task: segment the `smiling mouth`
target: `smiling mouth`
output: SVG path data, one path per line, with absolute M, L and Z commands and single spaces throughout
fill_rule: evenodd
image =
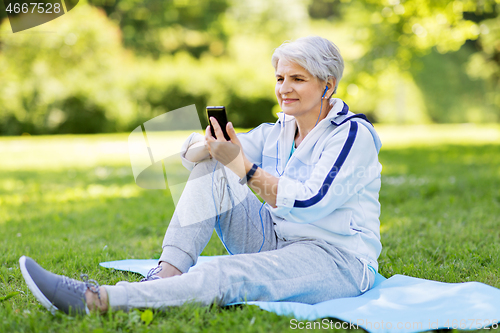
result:
M 288 104 L 298 101 L 298 99 L 283 99 L 283 102 L 284 104 Z

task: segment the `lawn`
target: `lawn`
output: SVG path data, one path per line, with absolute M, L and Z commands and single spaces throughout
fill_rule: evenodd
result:
M 121 280 L 137 281 L 141 276 L 100 268 L 98 262 L 128 258 L 159 258 L 164 232 L 175 207 L 166 190 L 144 190 L 135 185 L 128 156 L 127 134 L 107 135 L 20 137 L 0 137 L 0 238 L 0 332 L 91 332 L 140 331 L 177 332 L 221 331 L 261 332 L 290 331 L 290 318 L 263 311 L 253 305 L 224 308 L 188 305 L 163 312 L 154 312 L 153 320 L 146 325 L 139 311 L 73 318 L 60 314 L 53 316 L 37 303 L 22 279 L 18 263 L 20 255 L 29 255 L 50 271 L 76 278 L 83 272 L 103 284 L 113 284 Z M 376 126 L 384 145 L 379 157 L 383 167 L 380 201 L 382 205 L 381 230 L 383 249 L 380 259 L 380 273 L 387 277 L 400 274 L 446 282 L 479 281 L 500 289 L 500 126 L 442 125 L 406 127 Z M 207 255 L 227 254 L 215 235 L 203 253 Z

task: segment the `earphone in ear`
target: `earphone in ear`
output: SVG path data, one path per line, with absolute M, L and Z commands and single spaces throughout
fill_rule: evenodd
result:
M 321 99 L 321 105 L 320 112 L 318 116 L 318 118 L 315 125 L 316 126 L 318 122 L 321 115 L 323 103 L 323 98 L 324 98 L 326 94 L 328 89 L 328 85 L 326 85 L 325 88 L 323 95 Z
M 322 98 L 325 97 L 326 93 L 328 89 L 328 85 L 326 85 L 325 88 Z

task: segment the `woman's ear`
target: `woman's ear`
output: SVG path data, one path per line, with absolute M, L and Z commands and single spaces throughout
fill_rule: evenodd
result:
M 329 77 L 327 81 L 328 90 L 327 91 L 325 96 L 326 98 L 330 98 L 333 94 L 335 89 L 336 83 L 336 79 L 333 77 Z

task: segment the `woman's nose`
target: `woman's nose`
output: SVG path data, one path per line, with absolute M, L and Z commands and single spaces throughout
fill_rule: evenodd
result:
M 279 90 L 280 94 L 286 94 L 291 92 L 292 90 L 291 85 L 290 85 L 288 80 L 283 80 L 282 84 L 281 85 Z

